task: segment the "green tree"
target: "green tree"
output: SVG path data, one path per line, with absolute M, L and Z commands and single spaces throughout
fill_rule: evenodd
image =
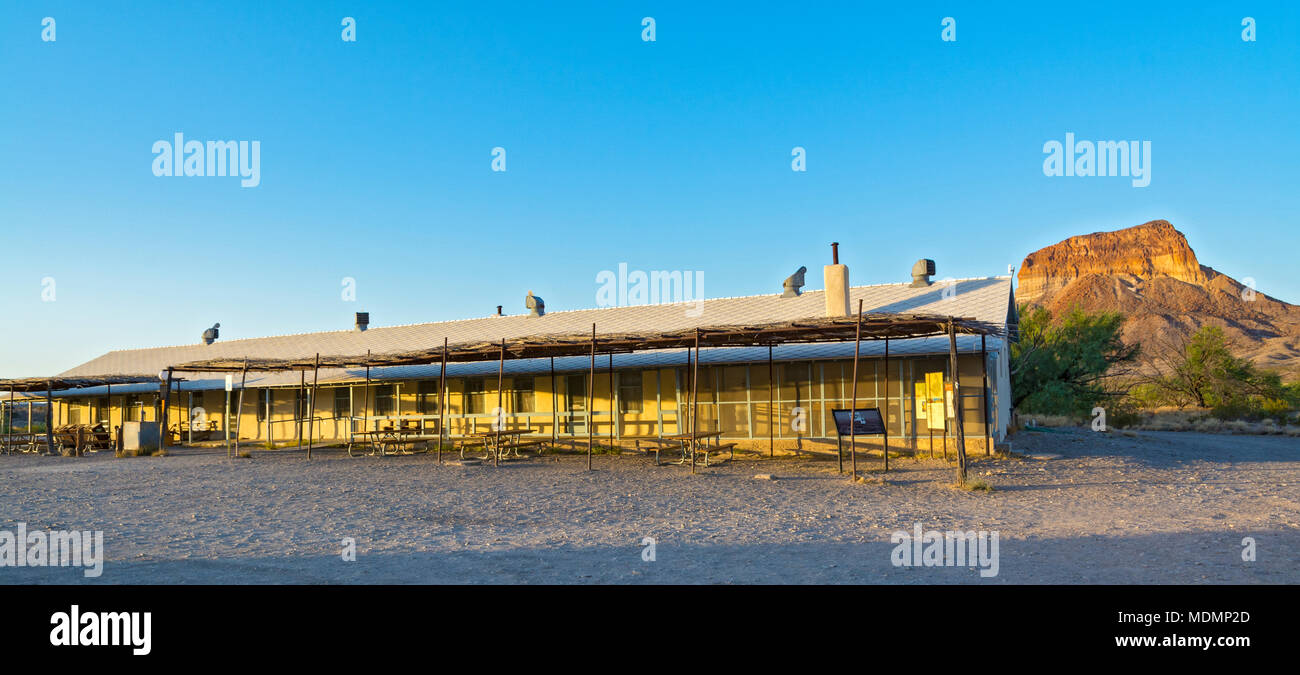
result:
M 1124 316 L 1115 312 L 1088 312 L 1076 307 L 1055 320 L 1046 308 L 1020 308 L 1019 339 L 1011 347 L 1011 367 L 1013 404 L 1016 408 L 1046 414 L 1086 415 L 1100 402 L 1114 395 L 1105 386 L 1106 379 L 1123 373 L 1125 365 L 1135 361 L 1139 350 L 1136 345 L 1126 345 L 1119 339 Z
M 1223 330 L 1217 326 L 1203 326 L 1179 348 L 1167 350 L 1156 360 L 1157 374 L 1150 379 L 1167 401 L 1181 408 L 1192 405 L 1202 408 L 1214 408 L 1240 416 L 1267 404 L 1271 408 L 1285 408 L 1290 395 L 1279 374 L 1260 368 L 1248 360 L 1233 355 Z

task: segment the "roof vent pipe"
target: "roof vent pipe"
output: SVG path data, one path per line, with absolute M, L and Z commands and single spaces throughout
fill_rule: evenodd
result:
M 911 272 L 913 280 L 910 286 L 914 288 L 927 287 L 932 284 L 930 277 L 936 274 L 935 262 L 930 259 L 922 259 L 914 263 Z
M 355 329 L 362 332 L 367 330 L 369 322 L 369 312 L 355 312 Z
M 502 313 L 503 306 L 499 305 L 497 306 L 496 307 L 496 316 L 503 316 L 503 311 Z
M 849 283 L 848 267 L 838 262 L 838 242 L 832 243 L 833 263 L 824 267 L 825 297 L 826 317 L 846 317 L 850 314 Z
M 202 342 L 206 345 L 210 345 L 218 339 L 219 335 L 219 330 L 220 324 L 216 323 L 213 327 L 206 330 L 202 333 Z

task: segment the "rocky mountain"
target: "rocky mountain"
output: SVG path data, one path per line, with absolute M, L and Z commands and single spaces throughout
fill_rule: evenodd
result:
M 1300 376 L 1300 307 L 1272 298 L 1200 263 L 1185 236 L 1167 221 L 1159 220 L 1124 229 L 1073 237 L 1031 253 L 1023 261 L 1018 276 L 1017 301 L 1045 307 L 1057 315 L 1076 305 L 1086 310 L 1109 310 L 1122 312 L 1125 316 L 1124 341 L 1154 347 L 1176 344 L 1205 324 L 1222 326 L 1237 352 L 1263 366 Z

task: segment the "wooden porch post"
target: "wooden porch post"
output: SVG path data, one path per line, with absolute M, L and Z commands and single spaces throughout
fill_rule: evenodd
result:
M 315 359 L 313 384 L 310 395 L 309 406 L 308 429 L 308 441 L 307 458 L 311 459 L 314 428 L 314 413 L 318 388 L 319 358 L 319 353 L 317 353 Z
M 587 389 L 586 424 L 588 428 L 588 436 L 587 469 L 592 471 L 592 453 L 594 440 L 593 421 L 593 403 L 596 347 L 596 324 L 592 323 L 592 336 L 589 380 Z
M 448 347 L 448 339 L 444 336 L 444 343 L 440 373 L 439 404 L 439 428 L 438 451 L 438 462 L 442 464 L 442 458 L 443 440 L 446 427 L 446 398 L 445 394 L 446 388 L 446 378 Z
M 850 443 L 851 465 L 851 482 L 856 482 L 856 429 L 855 418 L 857 399 L 858 369 L 860 354 L 861 320 L 863 300 L 860 299 L 855 325 L 855 347 L 852 374 L 852 402 L 850 410 Z
M 966 457 L 964 445 L 964 428 L 962 416 L 962 404 L 960 396 L 959 368 L 956 341 L 956 331 L 954 323 L 950 318 L 948 322 L 949 349 L 953 383 L 954 426 L 956 438 L 958 462 L 958 485 L 964 486 L 966 479 Z
M 768 366 L 769 376 L 768 386 L 769 392 L 768 400 L 769 406 L 768 410 L 769 418 L 769 457 L 774 459 L 774 441 L 776 422 L 776 415 L 774 397 L 775 386 L 773 356 L 773 345 L 769 344 Z
M 241 371 L 241 380 L 240 389 L 237 398 L 235 417 L 235 433 L 234 448 L 235 456 L 239 454 L 240 433 L 242 416 L 242 403 L 246 381 L 247 367 L 247 358 L 245 358 L 243 367 Z M 227 420 L 227 425 L 229 424 L 229 420 Z
M 884 355 L 884 369 L 885 373 L 884 382 L 885 386 L 884 395 L 884 405 L 883 418 L 885 431 L 883 440 L 884 444 L 883 454 L 884 468 L 885 473 L 889 470 L 889 441 L 888 437 L 889 431 L 889 425 L 888 421 L 889 413 L 889 387 L 890 377 L 889 364 L 889 339 L 887 335 L 884 341 L 885 352 Z M 900 429 L 903 416 L 903 405 L 900 395 Z M 900 394 L 904 386 L 902 380 L 900 378 Z
M 984 426 L 986 446 L 986 456 L 991 455 L 992 441 L 992 437 L 990 425 L 989 384 L 988 377 L 986 335 L 981 334 L 981 361 L 983 385 L 981 398 L 982 402 Z

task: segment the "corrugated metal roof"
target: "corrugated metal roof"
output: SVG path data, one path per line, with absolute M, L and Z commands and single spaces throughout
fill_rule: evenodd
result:
M 854 344 L 849 342 L 781 345 L 773 348 L 772 357 L 775 362 L 846 359 L 853 356 Z M 613 355 L 614 369 L 673 367 L 686 365 L 686 349 L 673 349 L 617 354 Z M 765 347 L 720 347 L 700 350 L 700 365 L 767 363 L 768 353 Z M 946 336 L 890 340 L 890 357 L 946 356 L 950 346 Z M 440 365 L 434 364 L 372 368 L 370 376 L 374 382 L 439 378 Z M 249 373 L 245 384 L 247 388 L 299 386 L 302 375 L 298 372 L 272 372 L 268 373 Z M 550 359 L 517 359 L 504 362 L 505 376 L 530 375 L 547 375 L 550 370 Z M 496 377 L 498 362 L 449 363 L 448 377 Z M 188 379 L 173 383 L 173 389 L 195 391 L 224 389 L 224 374 L 194 374 Z M 321 369 L 318 382 L 321 386 L 365 381 L 365 370 L 358 368 Z M 555 359 L 556 373 L 587 372 L 590 367 L 590 357 L 561 357 Z M 161 383 L 112 385 L 112 394 L 157 393 Z M 981 348 L 979 335 L 957 335 L 957 345 L 959 353 L 977 353 Z M 865 360 L 884 357 L 884 341 L 861 342 L 860 354 Z M 102 396 L 107 392 L 103 386 L 55 393 L 56 397 L 83 397 Z M 598 374 L 608 371 L 610 355 L 597 354 L 596 365 Z M 993 353 L 1000 348 L 1002 338 L 988 337 L 987 349 Z M 240 377 L 236 374 L 233 379 L 235 388 L 239 387 Z M 312 373 L 305 376 L 308 387 L 312 382 Z
M 214 358 L 308 358 L 317 353 L 343 355 L 412 351 L 441 345 L 445 337 L 451 342 L 583 333 L 595 322 L 598 333 L 688 329 L 703 326 L 799 320 L 824 315 L 824 291 L 809 291 L 796 298 L 783 298 L 778 294 L 713 299 L 695 302 L 549 312 L 543 318 L 516 315 L 375 328 L 364 331 L 347 330 L 289 335 L 167 347 L 113 351 L 67 371 L 60 376 L 155 374 L 171 365 Z M 851 302 L 855 309 L 859 299 L 864 300 L 864 312 L 920 313 L 967 317 L 992 323 L 1005 323 L 1011 304 L 1011 278 L 1006 276 L 956 280 L 950 290 L 942 284 L 912 289 L 908 283 L 852 287 Z M 249 387 L 255 379 L 267 385 L 284 377 L 265 374 L 249 379 Z M 341 370 L 335 372 L 347 379 L 354 379 Z M 806 349 L 826 346 L 806 344 Z

